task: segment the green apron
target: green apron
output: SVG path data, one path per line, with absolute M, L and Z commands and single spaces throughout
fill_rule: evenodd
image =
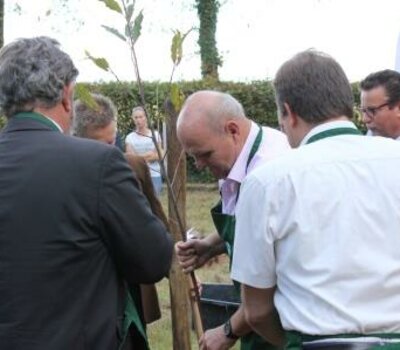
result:
M 331 335 L 317 336 L 313 336 L 302 334 L 298 332 L 292 331 L 285 332 L 286 340 L 285 350 L 302 350 L 303 346 L 303 342 L 315 341 L 325 339 L 338 339 L 351 338 L 364 337 L 367 335 L 355 334 L 345 334 Z M 377 346 L 370 349 L 372 350 L 398 350 L 400 347 L 400 343 L 390 343 Z M 375 337 L 383 339 L 400 339 L 400 334 L 393 334 L 387 333 L 385 334 L 368 334 L 367 336 L 371 337 Z
M 235 231 L 235 216 L 222 213 L 222 201 L 220 200 L 218 204 L 211 209 L 211 215 L 215 226 L 220 236 L 225 242 L 227 253 L 230 259 L 230 266 L 232 262 Z M 241 338 L 241 350 L 274 350 L 278 348 L 271 345 L 254 332 L 252 332 Z M 259 131 L 253 144 L 247 162 L 246 169 L 256 153 L 262 141 L 262 128 L 259 126 Z M 240 296 L 240 283 L 233 281 L 239 296 Z M 240 190 L 239 186 L 236 200 L 238 199 Z
M 122 340 L 119 349 L 123 349 L 124 344 L 129 333 L 129 329 L 132 327 L 135 327 L 137 331 L 142 337 L 143 344 L 139 349 L 145 348 L 149 350 L 149 346 L 145 326 L 143 321 L 143 317 L 140 317 L 137 305 L 139 305 L 141 298 L 139 285 L 136 289 L 131 288 L 126 294 L 126 303 L 124 313 L 123 325 L 122 330 Z
M 139 315 L 136 305 L 138 305 L 138 300 L 140 303 L 140 292 L 138 287 L 138 291 L 132 290 L 127 292 L 126 302 L 125 306 L 123 323 L 122 330 L 122 340 L 121 344 L 119 348 L 122 348 L 129 331 L 129 328 L 133 326 L 137 328 L 138 333 L 143 337 L 143 341 L 147 349 L 149 349 L 147 337 L 144 325 Z M 60 131 L 56 125 L 52 121 L 40 114 L 33 112 L 22 112 L 17 114 L 12 118 L 21 119 L 29 119 L 34 120 L 40 123 L 49 127 L 55 131 Z
M 355 334 L 341 334 L 333 335 L 315 336 L 303 334 L 295 331 L 286 331 L 285 333 L 286 341 L 285 350 L 302 350 L 302 343 L 305 342 L 330 338 L 350 338 L 363 337 L 367 335 Z M 324 138 L 340 135 L 352 134 L 355 135 L 361 135 L 360 131 L 354 128 L 348 127 L 342 127 L 328 130 L 316 134 L 309 139 L 306 144 L 309 144 Z M 372 348 L 372 350 L 394 350 L 400 348 L 400 343 L 391 343 L 393 344 L 381 345 L 378 347 Z M 400 334 L 391 334 L 369 334 L 366 336 L 377 337 L 384 339 L 389 339 L 400 338 Z

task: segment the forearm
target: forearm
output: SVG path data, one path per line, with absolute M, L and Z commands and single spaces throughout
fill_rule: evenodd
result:
M 148 162 L 158 161 L 159 159 L 158 155 L 156 150 L 152 151 L 150 151 L 143 154 L 142 155 L 143 158 Z
M 285 341 L 284 332 L 279 317 L 278 313 L 274 305 L 274 299 L 275 287 L 271 288 L 261 289 L 248 286 L 242 284 L 242 293 L 243 307 L 245 315 L 245 319 L 252 329 L 267 341 L 272 344 L 278 346 L 283 346 Z
M 269 313 L 264 315 L 264 317 L 257 319 L 253 319 L 251 322 L 251 328 L 263 338 L 270 343 L 274 345 L 283 347 L 285 340 L 284 332 L 281 325 L 278 313 L 277 314 L 276 308 Z
M 204 239 L 210 247 L 209 254 L 209 258 L 222 254 L 226 252 L 226 248 L 225 243 L 219 235 L 218 233 L 212 233 L 204 238 Z
M 245 315 L 243 306 L 241 305 L 240 305 L 237 311 L 231 316 L 230 320 L 233 332 L 236 336 L 241 337 L 246 335 L 252 331 L 252 329 L 245 319 Z

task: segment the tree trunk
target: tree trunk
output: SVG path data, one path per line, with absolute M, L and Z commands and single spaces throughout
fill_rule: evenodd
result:
M 190 302 L 188 292 L 189 279 L 183 272 L 174 255 L 173 261 L 169 276 L 170 288 L 171 310 L 173 337 L 173 350 L 191 350 L 190 335 L 190 327 L 191 321 L 189 318 Z M 182 150 L 176 135 L 176 126 L 177 114 L 172 104 L 167 102 L 165 105 L 166 113 L 168 117 L 167 128 L 168 155 L 167 158 L 167 169 L 168 177 L 172 184 L 172 190 L 176 197 L 177 205 L 183 225 L 186 228 L 186 156 L 181 157 Z M 172 200 L 169 197 L 169 226 L 175 242 L 182 240 L 180 227 L 172 204 Z
M 0 0 L 0 48 L 3 47 L 4 43 L 4 0 Z
M 218 80 L 219 77 L 218 72 L 218 67 L 221 66 L 222 62 L 217 49 L 216 38 L 217 16 L 220 4 L 218 0 L 196 0 L 196 5 L 200 23 L 198 43 L 200 47 L 202 77 Z

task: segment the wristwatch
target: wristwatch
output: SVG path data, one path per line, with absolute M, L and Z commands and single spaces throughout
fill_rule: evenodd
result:
M 230 319 L 229 319 L 225 322 L 224 327 L 224 333 L 227 338 L 236 340 L 240 337 L 236 335 L 235 335 L 232 330 L 232 327 Z

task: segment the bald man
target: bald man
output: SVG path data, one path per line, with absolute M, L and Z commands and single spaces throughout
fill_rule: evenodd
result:
M 285 152 L 289 147 L 286 136 L 279 131 L 268 127 L 262 127 L 246 117 L 242 105 L 229 94 L 213 91 L 200 91 L 191 95 L 186 101 L 179 115 L 177 125 L 177 136 L 185 151 L 194 158 L 198 169 L 208 168 L 219 181 L 221 200 L 211 211 L 211 215 L 218 233 L 212 234 L 205 238 L 176 243 L 176 252 L 181 266 L 186 273 L 202 266 L 211 258 L 222 253 L 227 253 L 232 260 L 235 229 L 235 208 L 239 193 L 240 185 L 247 173 L 271 159 Z M 255 334 L 245 320 L 243 310 L 240 306 L 238 311 L 224 324 L 216 328 L 206 331 L 200 341 L 200 349 L 217 350 L 230 349 L 240 337 L 241 339 L 241 350 L 275 349 Z M 239 294 L 241 285 L 235 284 Z

